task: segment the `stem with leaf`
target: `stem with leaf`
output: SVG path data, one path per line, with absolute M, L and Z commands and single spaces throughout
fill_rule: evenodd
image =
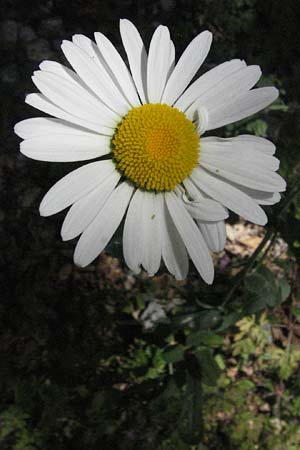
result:
M 232 287 L 222 303 L 221 308 L 224 308 L 231 299 L 236 290 L 239 288 L 248 272 L 252 269 L 256 261 L 260 254 L 263 250 L 269 241 L 269 244 L 265 251 L 260 259 L 259 263 L 261 264 L 272 246 L 277 236 L 277 231 L 273 227 L 268 229 L 263 239 L 259 245 L 249 259 L 247 264 L 236 276 L 234 285 Z M 278 223 L 282 218 L 284 214 L 287 210 L 294 198 L 299 192 L 300 188 L 300 180 L 297 180 L 292 186 L 288 195 L 284 199 L 279 209 L 277 216 Z

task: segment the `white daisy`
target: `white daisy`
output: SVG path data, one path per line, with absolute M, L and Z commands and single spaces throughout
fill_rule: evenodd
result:
M 41 201 L 40 212 L 42 216 L 52 215 L 70 206 L 62 227 L 62 240 L 69 240 L 81 235 L 73 257 L 76 264 L 83 267 L 92 262 L 105 247 L 124 218 L 123 239 L 124 258 L 129 268 L 138 273 L 142 265 L 149 275 L 157 273 L 162 259 L 169 271 L 179 280 L 187 277 L 189 256 L 204 280 L 212 284 L 214 271 L 210 251 L 222 251 L 226 238 L 224 219 L 228 216 L 227 208 L 257 224 L 264 225 L 268 219 L 260 205 L 272 205 L 280 200 L 279 192 L 285 190 L 285 182 L 276 172 L 280 163 L 273 155 L 276 148 L 269 140 L 248 135 L 227 139 L 212 137 L 202 137 L 205 132 L 242 119 L 266 107 L 278 97 L 278 91 L 273 87 L 252 89 L 262 74 L 258 66 L 247 66 L 245 62 L 237 59 L 226 62 L 212 69 L 190 84 L 208 54 L 212 39 L 211 32 L 205 31 L 194 38 L 175 65 L 175 49 L 167 27 L 159 26 L 154 32 L 147 55 L 142 39 L 133 24 L 127 20 L 120 20 L 120 31 L 129 65 L 130 71 L 112 43 L 101 33 L 95 33 L 95 43 L 83 35 L 74 35 L 72 41 L 64 41 L 61 48 L 74 71 L 56 62 L 44 61 L 32 78 L 40 93 L 28 94 L 26 103 L 56 118 L 43 117 L 24 120 L 15 126 L 15 133 L 25 140 L 21 143 L 21 152 L 28 157 L 43 161 L 80 161 L 106 157 L 75 170 L 56 183 Z

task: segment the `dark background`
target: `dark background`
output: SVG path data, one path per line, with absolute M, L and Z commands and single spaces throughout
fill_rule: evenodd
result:
M 22 119 L 42 115 L 24 103 L 25 94 L 35 91 L 30 76 L 42 60 L 51 59 L 64 62 L 60 47 L 62 39 L 71 39 L 72 34 L 81 33 L 93 39 L 93 32 L 98 30 L 107 35 L 124 55 L 118 30 L 120 18 L 128 18 L 135 23 L 148 46 L 154 28 L 160 23 L 169 26 L 178 56 L 193 37 L 206 28 L 214 33 L 214 41 L 204 69 L 236 57 L 261 66 L 266 77 L 261 85 L 275 84 L 281 91 L 281 101 L 286 107 L 258 117 L 261 121 L 240 126 L 260 134 L 268 134 L 278 146 L 278 154 L 282 161 L 281 171 L 291 186 L 299 179 L 300 125 L 300 57 L 300 2 L 296 0 L 276 1 L 269 0 L 197 1 L 164 0 L 144 1 L 55 0 L 26 2 L 3 0 L 0 27 L 1 67 L 1 151 L 0 155 L 1 197 L 0 224 L 1 235 L 0 370 L 0 448 L 4 450 L 17 449 L 63 450 L 138 449 L 142 448 L 167 450 L 193 448 L 168 439 L 172 435 L 180 402 L 174 393 L 172 401 L 160 398 L 170 374 L 157 368 L 157 376 L 153 378 L 131 371 L 119 362 L 133 345 L 144 353 L 148 351 L 140 342 L 147 342 L 151 355 L 146 362 L 149 366 L 156 364 L 152 353 L 170 333 L 169 329 L 145 335 L 141 322 L 134 320 L 134 310 L 140 312 L 150 298 L 168 302 L 180 296 L 192 308 L 197 297 L 213 301 L 232 285 L 230 266 L 225 273 L 218 269 L 213 293 L 201 283 L 192 268 L 186 283 L 177 283 L 161 269 L 160 275 L 150 280 L 144 276 L 132 277 L 119 258 L 121 243 L 115 242 L 111 249 L 85 270 L 76 269 L 72 261 L 74 242 L 62 244 L 59 233 L 64 213 L 46 219 L 39 216 L 38 207 L 42 197 L 52 184 L 78 165 L 37 162 L 26 158 L 18 152 L 19 140 L 13 133 L 13 125 Z M 299 251 L 295 241 L 300 240 L 298 205 L 294 199 L 284 220 L 276 222 L 276 208 L 270 212 L 270 222 L 289 244 L 291 258 L 297 258 Z M 227 435 L 226 424 L 217 426 L 213 438 L 206 436 L 207 448 L 242 448 Z M 176 341 L 180 343 L 182 331 L 175 330 Z M 223 133 L 237 132 L 235 128 L 228 127 Z M 179 379 L 184 377 L 178 368 Z

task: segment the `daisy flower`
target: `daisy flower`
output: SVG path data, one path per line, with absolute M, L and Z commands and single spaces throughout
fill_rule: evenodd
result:
M 258 65 L 247 66 L 244 61 L 237 59 L 228 61 L 208 71 L 192 82 L 208 54 L 213 36 L 209 31 L 202 32 L 192 40 L 176 63 L 174 46 L 167 26 L 158 26 L 152 37 L 148 54 L 138 31 L 129 20 L 120 20 L 120 33 L 128 61 L 129 68 L 111 42 L 101 33 L 95 32 L 95 42 L 82 35 L 74 35 L 71 41 L 63 41 L 62 50 L 72 69 L 53 61 L 43 61 L 32 78 L 40 93 L 29 94 L 26 98 L 27 103 L 53 117 L 30 118 L 15 125 L 15 133 L 24 139 L 20 146 L 21 152 L 30 158 L 42 161 L 68 162 L 101 159 L 87 164 L 70 173 L 55 184 L 44 197 L 40 206 L 40 215 L 48 216 L 70 207 L 62 226 L 61 234 L 64 241 L 80 236 L 74 255 L 75 264 L 83 267 L 92 262 L 106 246 L 123 220 L 123 250 L 125 261 L 131 270 L 138 273 L 142 266 L 151 277 L 158 271 L 162 259 L 169 272 L 179 279 L 187 277 L 189 257 L 206 283 L 213 283 L 214 270 L 210 252 L 224 249 L 226 238 L 224 219 L 228 218 L 228 209 L 259 225 L 266 225 L 267 217 L 260 205 L 270 205 L 279 201 L 281 191 L 285 190 L 285 181 L 276 173 L 280 162 L 274 157 L 275 147 L 269 140 L 245 134 L 234 138 L 202 137 L 206 132 L 242 119 L 266 107 L 278 97 L 278 91 L 273 87 L 253 88 L 262 74 Z

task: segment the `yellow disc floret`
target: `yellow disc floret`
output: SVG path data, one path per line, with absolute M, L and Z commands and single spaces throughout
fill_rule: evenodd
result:
M 189 175 L 198 163 L 199 155 L 199 136 L 193 123 L 181 112 L 177 109 L 164 104 L 146 104 L 139 107 L 132 108 L 119 125 L 112 140 L 112 147 L 113 157 L 120 172 L 139 187 L 149 190 L 162 191 L 171 191 Z

